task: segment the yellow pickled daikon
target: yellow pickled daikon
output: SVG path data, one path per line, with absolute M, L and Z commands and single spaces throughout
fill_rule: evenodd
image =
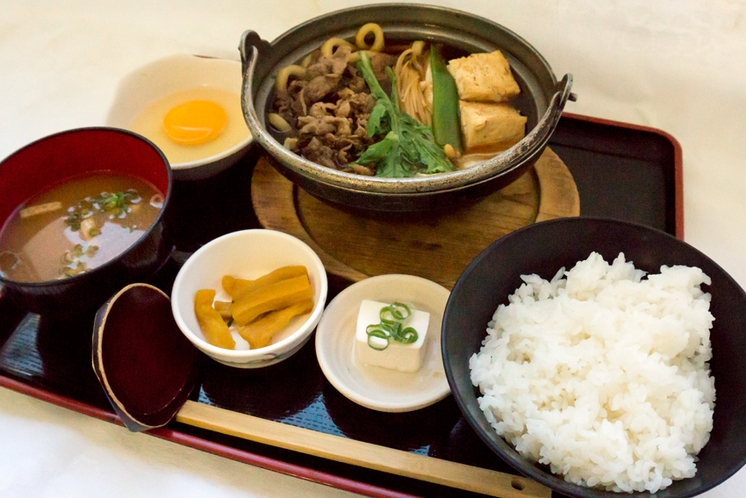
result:
M 234 301 L 232 313 L 235 323 L 241 326 L 245 325 L 257 318 L 261 314 L 290 306 L 313 297 L 313 291 L 308 276 L 304 275 L 282 280 L 262 287 L 249 292 Z
M 222 348 L 231 349 L 235 349 L 235 342 L 227 325 L 221 316 L 219 312 L 214 309 L 212 304 L 217 291 L 210 289 L 203 289 L 196 292 L 195 297 L 195 314 L 202 332 L 209 343 Z
M 285 308 L 269 312 L 238 330 L 238 332 L 250 345 L 252 349 L 268 346 L 273 336 L 287 325 L 293 317 L 312 311 L 314 304 L 313 299 L 308 299 Z

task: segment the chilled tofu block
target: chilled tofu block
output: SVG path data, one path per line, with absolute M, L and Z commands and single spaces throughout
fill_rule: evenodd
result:
M 505 150 L 521 140 L 525 135 L 526 117 L 521 115 L 517 110 L 507 104 L 492 104 L 460 101 L 461 125 L 464 144 L 467 151 L 482 149 L 494 152 Z
M 460 100 L 486 102 L 504 102 L 519 94 L 520 88 L 511 71 L 509 63 L 499 50 L 489 53 L 476 53 L 469 56 L 451 60 L 448 65 L 448 69 L 455 80 Z
M 389 346 L 382 350 L 371 348 L 368 343 L 368 336 L 366 330 L 369 325 L 380 323 L 380 310 L 390 304 L 365 299 L 361 304 L 357 319 L 355 347 L 355 354 L 358 361 L 366 365 L 382 367 L 407 372 L 417 371 L 423 363 L 426 351 L 424 347 L 430 318 L 429 313 L 413 309 L 412 315 L 403 323 L 403 327 L 412 327 L 417 331 L 418 337 L 414 343 L 405 345 L 393 340 L 389 340 Z

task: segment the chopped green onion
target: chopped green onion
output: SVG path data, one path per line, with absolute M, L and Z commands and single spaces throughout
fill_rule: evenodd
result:
M 368 336 L 368 345 L 373 349 L 380 351 L 385 350 L 389 345 L 391 339 L 403 344 L 410 344 L 416 342 L 418 338 L 418 332 L 412 327 L 403 328 L 403 322 L 411 316 L 412 312 L 410 307 L 403 303 L 397 301 L 388 306 L 382 307 L 379 313 L 380 323 L 366 326 L 366 332 Z
M 411 314 L 411 309 L 405 304 L 398 302 L 394 302 L 389 306 L 382 308 L 380 314 L 381 321 L 402 321 L 407 319 Z
M 140 194 L 135 189 L 131 189 L 124 192 L 109 193 L 107 192 L 101 192 L 99 197 L 93 198 L 88 197 L 78 202 L 76 206 L 69 208 L 66 223 L 73 231 L 80 231 L 82 220 L 92 215 L 96 212 L 110 212 L 116 217 L 121 218 L 125 217 L 129 209 L 130 204 L 141 202 Z
M 368 336 L 368 344 L 371 348 L 376 350 L 381 351 L 387 348 L 389 344 L 390 334 L 388 330 L 384 328 L 379 324 L 371 324 L 366 328 L 366 332 Z M 384 341 L 383 347 L 378 346 L 376 343 L 376 339 Z

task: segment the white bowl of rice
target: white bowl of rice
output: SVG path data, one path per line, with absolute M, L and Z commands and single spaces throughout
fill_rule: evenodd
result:
M 447 377 L 463 414 L 485 443 L 519 471 L 561 493 L 572 496 L 612 496 L 619 493 L 667 497 L 694 496 L 724 481 L 746 462 L 746 437 L 741 429 L 746 420 L 741 399 L 746 388 L 746 375 L 738 360 L 746 347 L 746 295 L 734 280 L 701 252 L 665 233 L 635 224 L 600 219 L 576 218 L 539 223 L 498 240 L 475 259 L 454 287 L 444 315 L 442 344 Z

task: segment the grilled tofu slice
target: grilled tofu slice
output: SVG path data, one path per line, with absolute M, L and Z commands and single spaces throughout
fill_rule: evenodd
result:
M 507 149 L 522 139 L 525 135 L 526 117 L 521 115 L 518 111 L 508 104 L 499 104 L 475 102 L 468 102 L 461 100 L 460 106 L 462 134 L 466 151 L 470 151 L 487 149 L 491 152 L 496 152 Z
M 498 50 L 490 53 L 480 53 L 472 54 L 467 57 L 451 60 L 448 65 L 448 69 L 456 82 L 460 99 L 469 101 L 486 102 L 505 102 L 519 94 L 520 88 L 512 73 L 508 61 L 499 50 Z

